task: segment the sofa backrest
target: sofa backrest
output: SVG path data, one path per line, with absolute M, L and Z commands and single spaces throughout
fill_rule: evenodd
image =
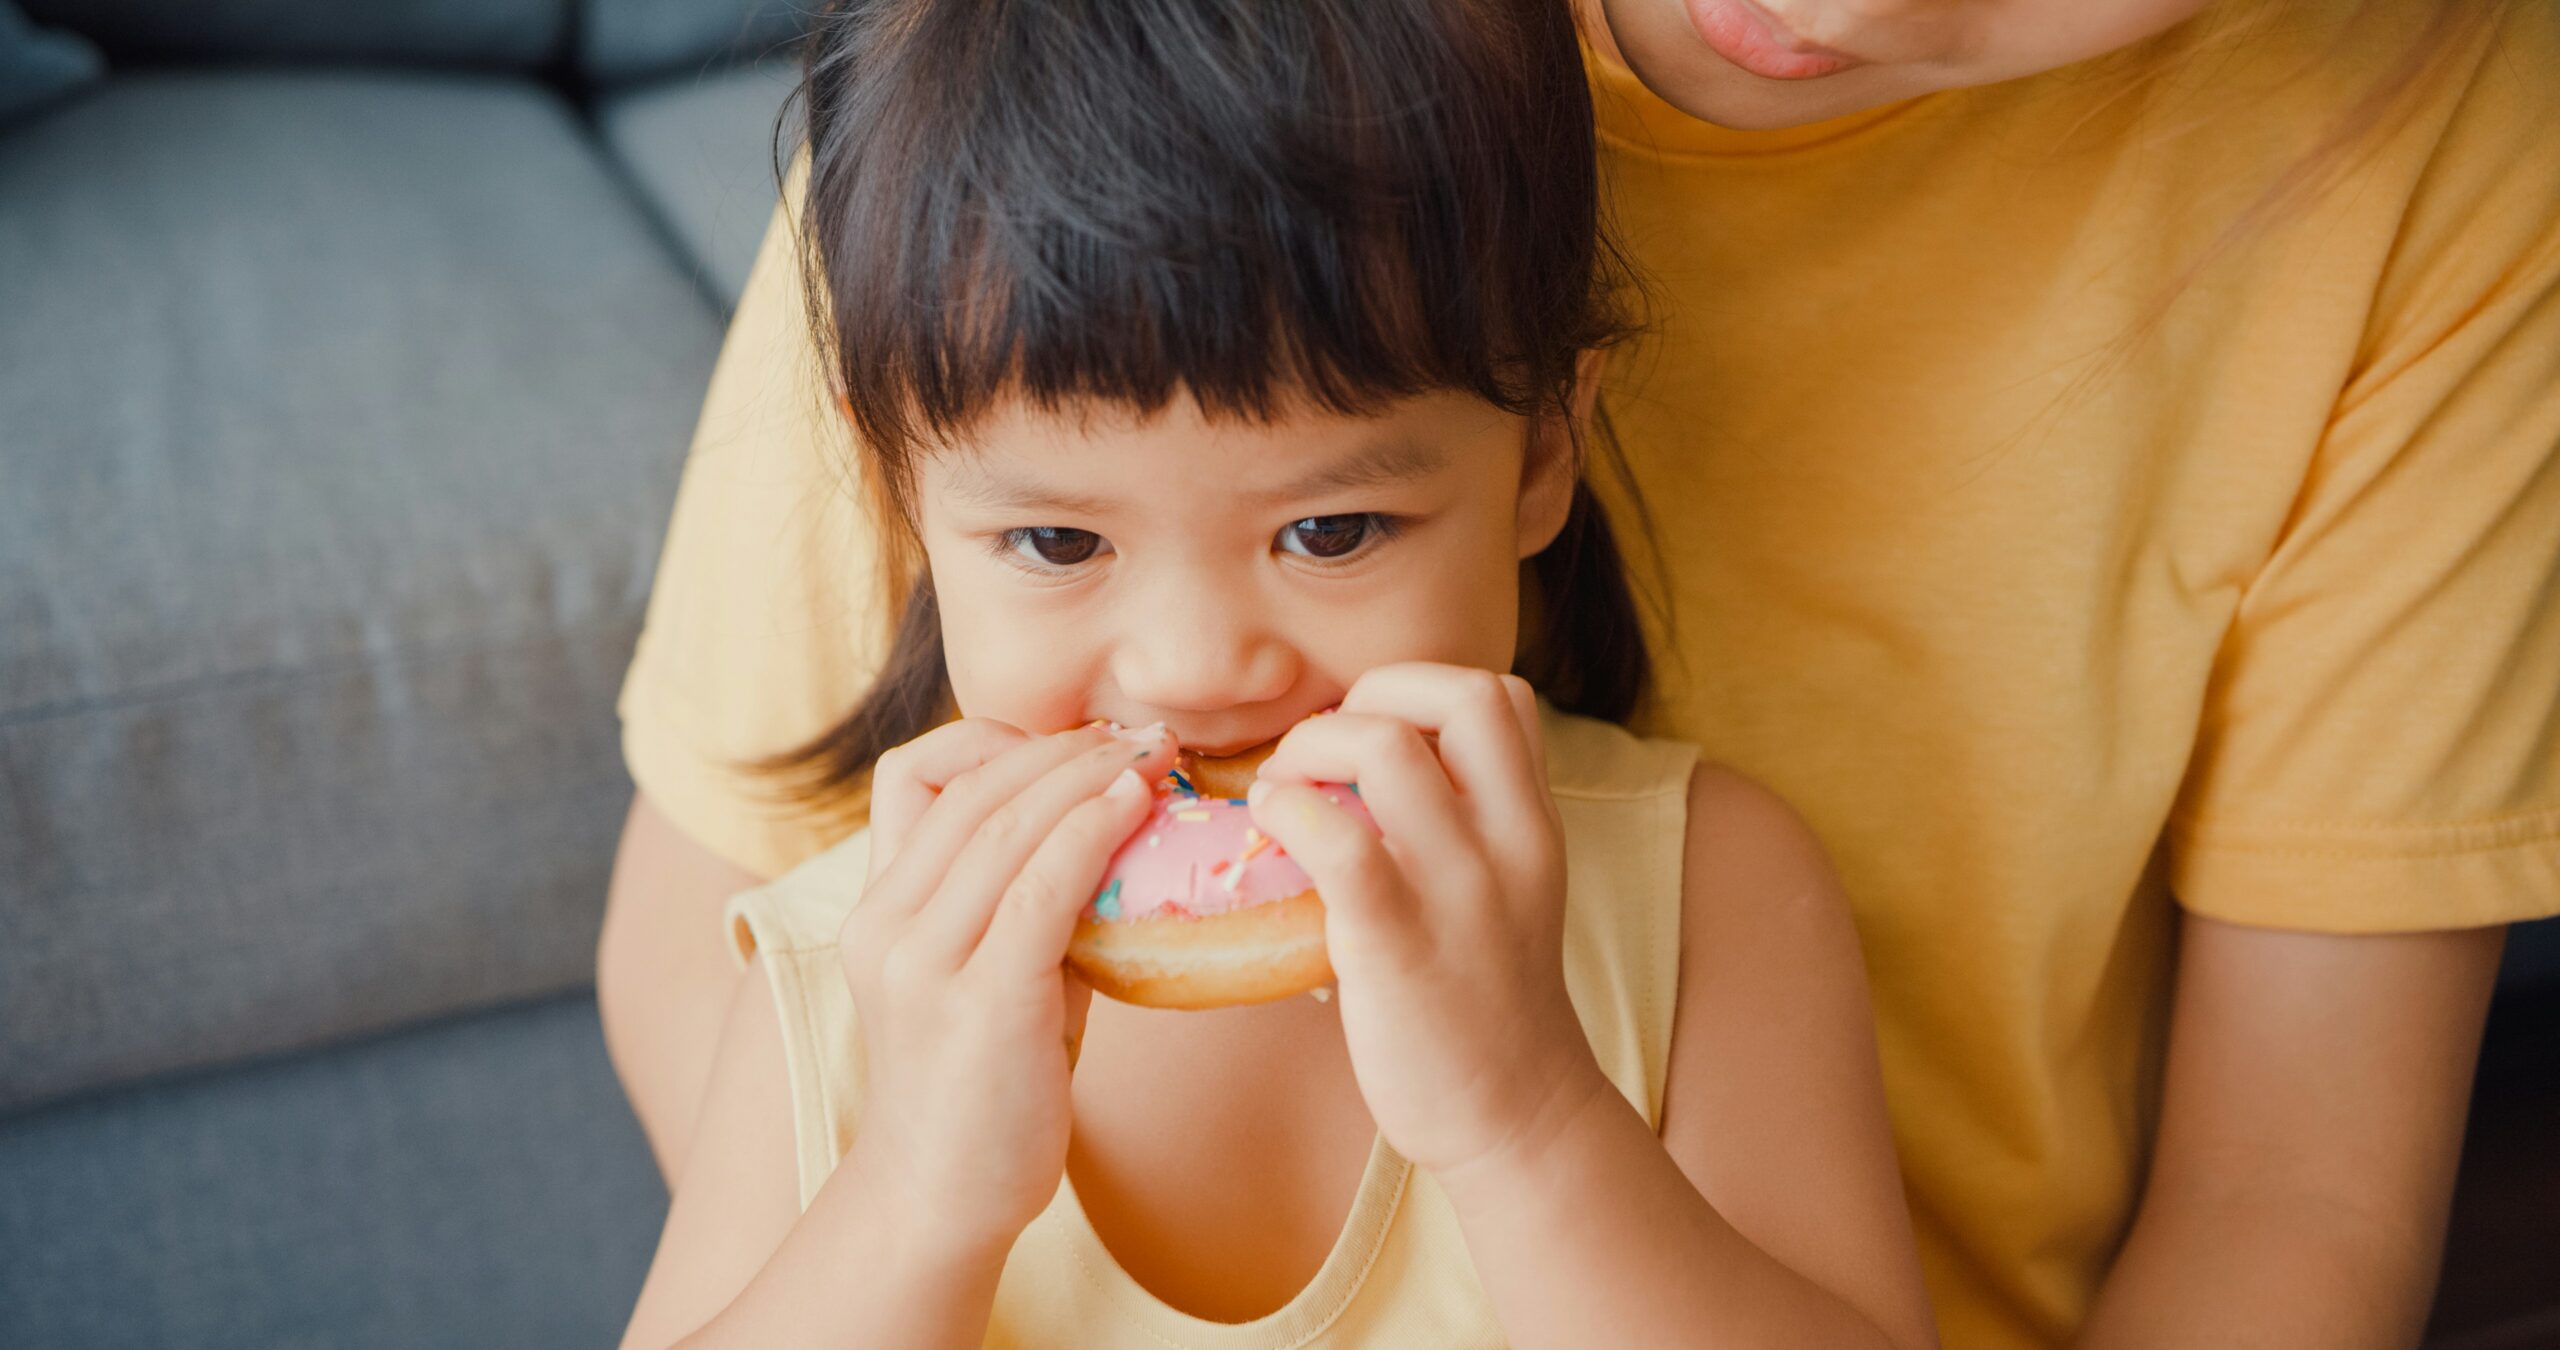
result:
M 181 0 L 23 0 L 22 8 L 36 22 L 77 32 L 103 49 L 112 63 L 343 63 L 460 66 L 522 70 L 564 68 L 589 85 L 613 85 L 769 53 L 801 33 L 826 0 Z
M 615 84 L 699 68 L 705 65 L 770 54 L 804 32 L 824 0 L 575 0 L 579 13 L 575 43 L 578 69 L 593 84 Z
M 565 49 L 577 0 L 177 0 L 21 0 L 30 18 L 79 33 L 103 48 L 111 65 L 143 63 L 385 63 L 530 69 L 554 60 Z M 701 0 L 708 7 L 725 7 L 729 0 Z

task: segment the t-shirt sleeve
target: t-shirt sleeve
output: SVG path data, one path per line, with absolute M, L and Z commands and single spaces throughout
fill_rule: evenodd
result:
M 2560 136 L 2560 88 L 2547 77 L 2560 53 L 2560 7 L 2518 4 L 2449 108 L 2434 112 L 2441 131 L 2391 248 L 2359 358 L 2277 545 L 2247 589 L 2207 690 L 2199 746 L 2168 835 L 2172 887 L 2188 910 L 2239 923 L 2322 931 L 2371 932 L 2487 925 L 2560 913 Z
M 793 165 L 717 360 L 676 498 L 641 635 L 618 699 L 626 764 L 639 789 L 687 835 L 723 858 L 760 876 L 777 877 L 858 827 L 859 819 L 832 819 L 783 802 L 769 781 L 743 771 L 743 763 L 799 744 L 831 727 L 854 706 L 886 655 L 888 631 L 875 539 L 861 504 L 848 428 L 827 397 L 800 287 L 793 218 L 808 175 L 805 147 Z

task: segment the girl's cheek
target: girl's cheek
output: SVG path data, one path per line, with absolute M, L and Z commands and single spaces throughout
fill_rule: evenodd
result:
M 1097 668 L 1098 633 L 1067 618 L 1045 612 L 1035 603 L 1016 603 L 1002 596 L 973 596 L 964 591 L 944 601 L 942 617 L 946 667 L 959 708 L 968 715 L 992 717 L 1033 729 L 1059 729 L 1079 723 L 1088 700 L 1089 672 Z

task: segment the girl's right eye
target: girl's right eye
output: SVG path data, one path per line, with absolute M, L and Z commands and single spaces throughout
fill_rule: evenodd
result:
M 1090 531 L 1068 527 L 1017 527 L 996 535 L 994 551 L 1001 557 L 1029 570 L 1046 572 L 1070 568 L 1095 556 L 1104 547 L 1101 537 Z

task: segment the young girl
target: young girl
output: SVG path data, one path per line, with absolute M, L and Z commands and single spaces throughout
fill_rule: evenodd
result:
M 1882 1102 L 1862 966 L 1844 900 L 1808 834 L 1774 798 L 1680 746 L 1620 730 L 1647 676 L 1632 592 L 1585 479 L 1589 354 L 1620 334 L 1610 250 L 1597 230 L 1591 116 L 1567 15 L 1546 0 L 1165 0 L 1001 5 L 919 0 L 838 14 L 810 58 L 808 238 L 864 479 L 922 556 L 898 651 L 848 733 L 871 780 L 869 829 L 728 907 L 746 967 L 627 1346 L 1930 1345 L 1934 1340 Z M 1227 754 L 1279 736 L 1251 809 L 1324 894 L 1339 997 L 1181 1014 L 1098 1001 L 1060 966 L 1072 926 L 1179 745 Z M 1376 835 L 1309 785 L 1359 783 Z

